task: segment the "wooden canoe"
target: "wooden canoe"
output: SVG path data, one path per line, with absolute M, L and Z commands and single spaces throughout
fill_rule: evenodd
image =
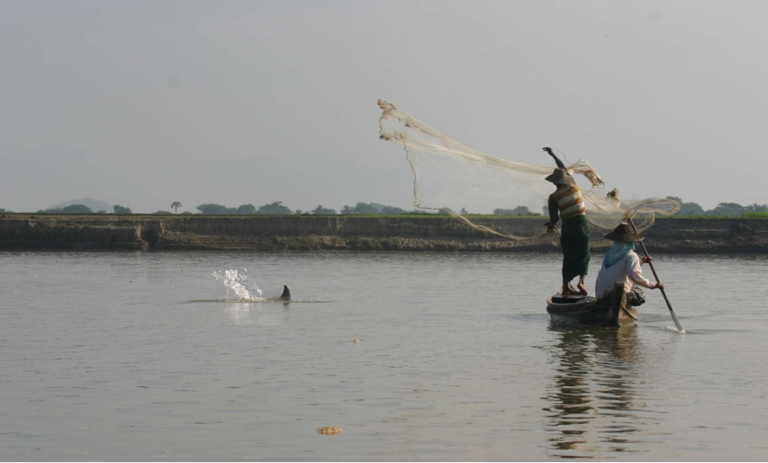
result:
M 634 324 L 637 319 L 637 308 L 629 305 L 627 301 L 627 295 L 624 290 L 623 284 L 619 283 L 606 297 L 600 299 L 590 296 L 564 296 L 556 295 L 547 299 L 547 311 L 550 315 L 553 323 L 557 325 L 578 326 L 622 326 Z

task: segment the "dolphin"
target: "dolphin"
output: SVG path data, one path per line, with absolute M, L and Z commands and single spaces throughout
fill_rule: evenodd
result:
M 290 290 L 287 285 L 284 285 L 284 289 L 282 295 L 280 296 L 280 300 L 285 301 L 290 301 L 291 299 L 291 294 Z

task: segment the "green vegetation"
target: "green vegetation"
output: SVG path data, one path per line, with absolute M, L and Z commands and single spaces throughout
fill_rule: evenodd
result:
M 742 206 L 736 203 L 721 203 L 713 209 L 706 212 L 707 215 L 717 216 L 732 217 L 739 217 L 745 213 L 746 209 Z
M 307 210 L 301 214 L 247 214 L 206 214 L 187 212 L 176 214 L 170 211 L 160 211 L 152 213 L 137 213 L 131 214 L 131 219 L 156 218 L 161 215 L 168 220 L 193 218 L 212 218 L 245 219 L 266 218 L 276 216 L 312 217 L 316 215 Z M 402 214 L 348 214 L 338 217 L 353 218 L 367 218 L 376 219 L 387 218 L 445 220 L 454 220 L 449 216 L 442 214 L 414 211 L 407 211 Z M 662 221 L 667 220 L 717 220 L 740 219 L 768 219 L 768 213 L 747 213 L 739 217 L 713 216 L 667 216 L 657 215 L 656 220 Z M 468 214 L 463 216 L 473 221 L 481 221 L 485 222 L 492 221 L 519 220 L 542 220 L 542 215 L 535 215 L 523 216 L 506 216 L 487 214 Z M 74 219 L 78 218 L 104 220 L 120 220 L 121 216 L 109 213 L 101 214 L 92 212 L 81 214 L 61 214 Z M 55 217 L 58 213 L 41 212 L 25 213 L 6 211 L 7 217 L 32 218 L 38 214 L 49 215 Z
M 303 211 L 299 209 L 292 210 L 279 201 L 256 207 L 252 204 L 243 204 L 235 208 L 213 203 L 197 205 L 198 215 L 233 216 L 264 215 L 352 215 L 357 216 L 374 215 L 381 217 L 407 216 L 412 217 L 437 217 L 454 214 L 453 209 L 443 208 L 437 211 L 409 210 L 378 203 L 357 202 L 354 206 L 346 205 L 339 211 L 319 204 L 312 210 Z M 694 202 L 685 202 L 680 197 L 668 196 L 667 199 L 678 201 L 681 205 L 680 211 L 672 217 L 657 215 L 659 219 L 697 218 L 702 219 L 725 218 L 768 218 L 768 204 L 755 203 L 745 206 L 735 203 L 724 202 L 709 210 Z M 492 218 L 527 217 L 541 217 L 542 213 L 532 212 L 527 206 L 518 206 L 511 209 L 496 208 L 491 214 L 475 214 L 462 207 L 459 214 L 463 216 L 487 220 Z M 107 214 L 104 210 L 94 211 L 86 205 L 77 203 L 65 206 L 36 211 L 37 213 L 54 214 Z M 129 207 L 114 205 L 114 214 L 134 214 Z M 182 205 L 181 201 L 173 201 L 170 206 L 177 215 Z M 171 211 L 159 210 L 157 212 L 142 215 L 172 215 Z M 0 213 L 12 213 L 12 211 L 0 208 Z M 543 206 L 543 215 L 548 215 L 547 207 Z M 191 215 L 194 213 L 186 211 L 179 215 Z
M 695 216 L 704 215 L 705 213 L 704 209 L 697 203 L 693 202 L 684 202 L 681 198 L 672 196 L 667 196 L 666 200 L 667 199 L 678 201 L 681 205 L 681 210 L 675 215 L 684 216 Z
M 251 204 L 244 204 L 239 206 L 236 210 L 236 213 L 245 215 L 257 213 L 257 209 Z
M 256 214 L 292 214 L 293 212 L 287 207 L 282 204 L 282 201 L 278 201 L 263 205 L 256 210 Z
M 237 214 L 236 209 L 228 208 L 222 205 L 213 203 L 207 203 L 196 206 L 196 209 L 200 211 L 200 213 L 207 215 L 214 215 L 233 214 Z
M 220 204 L 212 203 L 207 203 L 199 205 L 195 208 L 202 214 L 207 215 L 243 215 L 266 214 L 294 214 L 290 209 L 283 205 L 281 201 L 277 201 L 272 203 L 262 205 L 261 207 L 257 208 L 251 204 L 243 204 L 236 208 L 230 208 Z
M 258 212 L 257 208 L 251 204 L 243 204 L 235 208 L 231 208 L 215 203 L 206 203 L 197 206 L 196 209 L 201 213 L 207 215 L 248 215 L 257 214 Z M 290 211 L 286 212 L 290 214 Z
M 43 210 L 38 211 L 38 213 L 45 213 L 68 214 L 90 214 L 94 212 L 88 207 L 84 205 L 80 204 L 74 204 L 61 208 L 54 208 Z
M 502 216 L 541 216 L 541 214 L 531 212 L 528 207 L 524 206 L 518 206 L 513 209 L 504 209 L 498 208 L 493 211 L 493 215 Z
M 315 215 L 336 215 L 337 213 L 336 209 L 325 208 L 321 205 L 318 205 L 315 209 L 310 212 Z M 300 214 L 301 213 L 298 209 L 295 213 Z
M 741 218 L 739 217 L 718 216 L 708 215 L 696 215 L 684 216 L 679 214 L 670 216 L 665 216 L 660 214 L 656 214 L 655 220 L 719 220 L 724 219 Z
M 681 198 L 668 195 L 667 199 L 675 200 L 681 203 L 681 209 L 674 217 L 696 217 L 700 218 L 713 217 L 741 217 L 746 214 L 763 213 L 768 213 L 768 205 L 755 203 L 745 206 L 735 203 L 730 203 L 726 202 L 720 203 L 713 209 L 705 211 L 700 205 L 694 202 L 683 202 Z
M 754 203 L 745 207 L 745 213 L 768 213 L 768 204 L 762 204 Z
M 397 207 L 389 206 L 373 202 L 369 203 L 358 202 L 354 207 L 345 204 L 341 210 L 341 214 L 376 214 L 399 215 L 405 212 L 405 210 Z

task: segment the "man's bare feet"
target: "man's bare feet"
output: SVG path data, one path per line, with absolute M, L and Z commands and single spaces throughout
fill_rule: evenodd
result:
M 577 286 L 578 290 L 579 290 L 579 294 L 583 296 L 587 296 L 588 294 L 587 288 L 585 287 L 583 283 L 579 283 Z
M 566 296 L 577 295 L 578 291 L 569 283 L 567 285 L 563 285 L 563 286 L 560 293 L 562 296 Z

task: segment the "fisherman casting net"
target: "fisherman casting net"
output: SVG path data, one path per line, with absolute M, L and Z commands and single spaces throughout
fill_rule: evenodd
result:
M 518 240 L 515 235 L 514 224 L 508 221 L 462 215 L 458 212 L 463 209 L 476 213 L 489 214 L 498 209 L 510 210 L 520 205 L 544 205 L 555 187 L 544 179 L 553 172 L 555 166 L 538 166 L 492 157 L 446 135 L 402 111 L 392 104 L 379 100 L 378 104 L 383 112 L 380 118 L 380 139 L 403 145 L 414 176 L 413 191 L 413 206 L 423 210 L 447 213 L 479 230 Z M 677 201 L 665 199 L 649 199 L 638 201 L 622 200 L 615 189 L 606 195 L 604 182 L 596 170 L 583 158 L 566 167 L 568 172 L 576 178 L 582 190 L 589 221 L 600 228 L 611 229 L 631 217 L 641 232 L 651 226 L 657 213 L 668 215 L 676 213 L 680 206 Z

